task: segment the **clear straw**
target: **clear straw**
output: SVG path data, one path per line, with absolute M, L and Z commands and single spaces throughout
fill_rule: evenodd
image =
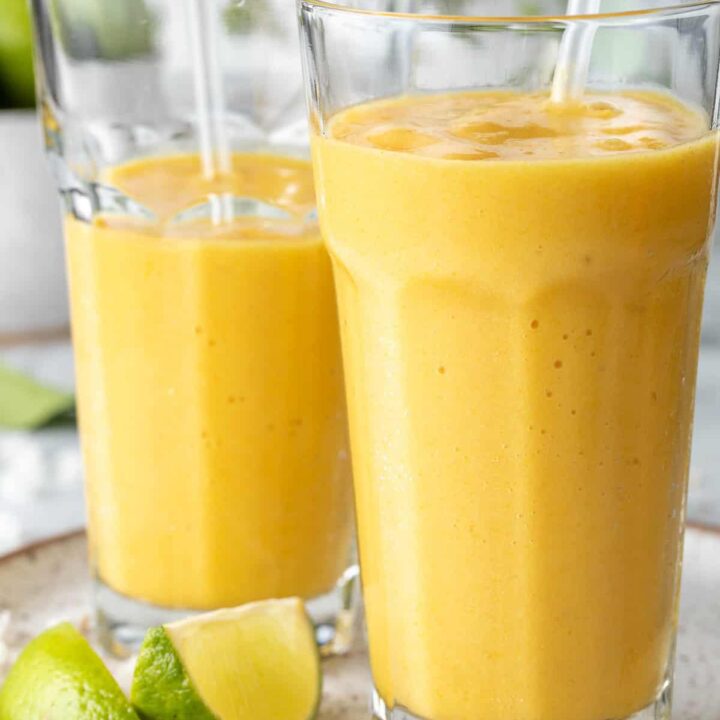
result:
M 583 96 L 587 81 L 594 37 L 596 30 L 595 24 L 590 22 L 573 21 L 565 31 L 561 40 L 551 94 L 551 100 L 555 103 L 565 103 L 579 100 Z M 600 9 L 601 0 L 568 0 L 566 15 L 571 16 L 588 15 L 597 14 Z
M 218 51 L 221 35 L 215 3 L 204 0 L 184 0 L 187 14 L 190 37 L 198 136 L 204 177 L 209 180 L 231 170 L 231 160 L 225 123 L 226 105 L 222 71 Z

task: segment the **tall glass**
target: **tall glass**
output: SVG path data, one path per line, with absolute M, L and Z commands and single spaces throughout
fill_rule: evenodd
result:
M 299 0 L 321 228 L 334 260 L 346 375 L 361 560 L 377 718 L 398 720 L 587 720 L 669 716 L 690 436 L 702 300 L 715 204 L 720 3 L 603 2 L 600 15 L 567 17 L 564 2 Z M 563 82 L 586 71 L 585 93 L 562 99 Z M 588 68 L 575 46 L 591 48 Z M 572 63 L 557 66 L 569 46 Z
M 181 614 L 272 597 L 303 596 L 325 644 L 341 624 L 335 650 L 346 644 L 354 576 L 351 561 L 352 508 L 343 383 L 331 265 L 317 230 L 295 17 L 283 0 L 123 0 L 34 0 L 38 83 L 47 148 L 57 177 L 64 210 L 82 443 L 86 470 L 90 551 L 101 628 L 111 649 L 134 644 L 147 626 Z

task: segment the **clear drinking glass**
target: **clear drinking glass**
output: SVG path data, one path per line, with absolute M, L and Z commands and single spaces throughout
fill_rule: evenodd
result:
M 82 442 L 86 469 L 90 549 L 100 624 L 107 646 L 119 651 L 137 641 L 146 627 L 182 614 L 272 597 L 303 596 L 318 627 L 318 640 L 338 651 L 346 645 L 354 595 L 351 559 L 352 506 L 343 383 L 331 265 L 317 230 L 295 16 L 285 0 L 34 0 L 38 83 L 47 149 L 57 177 L 64 211 Z
M 601 2 L 601 14 L 570 17 L 563 2 L 299 0 L 321 228 L 334 262 L 347 386 L 361 565 L 378 718 L 397 720 L 592 720 L 668 717 L 700 318 L 715 200 L 720 3 Z M 582 79 L 586 69 L 585 94 L 558 101 L 550 90 L 564 87 L 563 72 Z M 592 49 L 585 69 L 581 52 L 571 64 L 557 65 L 569 42 Z

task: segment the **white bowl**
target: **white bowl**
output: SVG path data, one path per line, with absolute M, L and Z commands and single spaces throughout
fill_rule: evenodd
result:
M 20 334 L 66 328 L 69 320 L 59 200 L 43 154 L 41 131 L 36 113 L 29 111 L 1 111 L 0 116 L 0 334 Z

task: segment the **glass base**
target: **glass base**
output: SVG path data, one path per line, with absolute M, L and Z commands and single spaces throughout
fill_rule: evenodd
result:
M 627 718 L 608 718 L 605 720 L 670 720 L 672 707 L 672 686 L 671 681 L 667 680 L 655 701 Z M 372 702 L 372 709 L 373 717 L 379 720 L 434 720 L 430 718 L 424 718 L 414 714 L 402 707 L 395 706 L 389 709 L 375 688 L 373 689 Z M 482 720 L 482 718 L 473 718 L 473 720 Z
M 129 657 L 138 650 L 147 630 L 151 627 L 200 614 L 200 611 L 161 607 L 128 597 L 115 591 L 97 577 L 94 582 L 94 603 L 98 638 L 103 648 L 112 655 L 119 658 Z M 331 592 L 305 601 L 306 610 L 314 624 L 317 641 L 323 656 L 339 655 L 348 651 L 352 642 L 357 607 L 359 599 L 359 569 L 354 565 L 347 569 Z

